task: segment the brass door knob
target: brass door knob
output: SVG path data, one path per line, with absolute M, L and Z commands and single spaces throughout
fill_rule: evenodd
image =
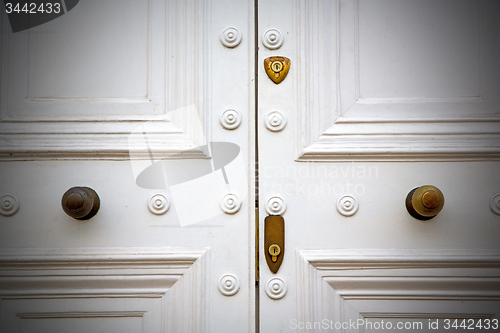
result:
M 65 213 L 71 217 L 80 220 L 87 220 L 95 216 L 99 209 L 100 205 L 100 201 L 99 197 L 96 192 L 92 189 L 87 187 L 74 187 L 66 191 L 63 196 L 61 201 L 62 207 Z
M 424 185 L 426 186 L 421 186 L 414 189 L 407 195 L 406 200 L 406 207 L 411 216 L 417 219 L 422 220 L 427 220 L 431 219 L 437 215 L 442 209 L 444 205 L 444 195 L 437 187 L 429 185 Z

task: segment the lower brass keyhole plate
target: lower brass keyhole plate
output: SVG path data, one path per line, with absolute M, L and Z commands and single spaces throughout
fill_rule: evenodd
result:
M 284 256 L 285 252 L 285 241 L 284 234 L 285 230 L 284 217 L 277 215 L 270 215 L 265 218 L 264 223 L 264 249 L 266 261 L 271 272 L 276 273 L 279 269 L 283 261 Z

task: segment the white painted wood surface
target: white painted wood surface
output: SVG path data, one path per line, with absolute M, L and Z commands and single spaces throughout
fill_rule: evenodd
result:
M 95 1 L 83 1 L 62 17 L 28 31 L 12 34 L 7 20 L 3 22 L 2 47 L 2 87 L 0 133 L 0 197 L 12 194 L 19 202 L 19 210 L 8 217 L 11 209 L 4 208 L 0 217 L 0 332 L 30 332 L 253 332 L 255 319 L 255 219 L 253 181 L 253 97 L 253 4 L 246 1 L 193 0 Z M 210 163 L 213 152 L 205 146 L 213 142 L 229 142 L 239 147 L 237 165 L 224 163 L 229 184 L 224 183 L 220 165 L 205 177 L 205 190 L 179 201 L 170 190 L 172 174 L 162 172 L 162 159 L 169 158 L 185 163 L 184 171 L 196 171 L 198 165 Z M 97 192 L 101 201 L 98 215 L 87 221 L 77 221 L 66 215 L 61 208 L 61 196 L 73 186 L 89 186 Z M 230 25 L 238 28 L 243 39 L 237 47 L 229 49 L 220 42 L 219 34 Z M 242 116 L 240 127 L 229 131 L 220 125 L 220 115 L 227 109 L 238 110 Z M 219 279 L 229 273 L 238 278 L 240 290 L 232 296 L 223 295 L 218 288 Z M 220 208 L 220 201 L 226 193 L 234 193 L 241 201 L 240 211 L 227 214 Z M 148 207 L 148 200 L 159 192 L 171 202 L 168 211 L 161 215 Z M 180 212 L 186 207 L 202 219 L 183 224 Z
M 260 332 L 376 332 L 365 327 L 341 329 L 307 326 L 323 320 L 341 323 L 359 319 L 391 322 L 440 320 L 441 332 L 444 318 L 497 318 L 500 314 L 499 289 L 499 252 L 500 218 L 489 207 L 491 198 L 500 191 L 499 162 L 500 137 L 498 92 L 500 88 L 499 5 L 494 1 L 384 1 L 380 0 L 312 1 L 259 1 L 259 160 L 260 236 L 263 236 L 266 201 L 277 195 L 286 202 L 285 223 L 285 257 L 277 274 L 270 273 L 263 255 L 267 250 L 260 246 Z M 405 196 L 414 188 L 422 185 L 436 185 L 445 195 L 444 209 L 432 221 L 419 221 L 409 215 L 405 207 Z M 277 86 L 267 78 L 262 64 L 266 57 L 280 55 L 291 59 L 289 75 Z M 287 284 L 287 295 L 275 301 L 266 294 L 266 283 L 277 276 Z M 280 132 L 268 131 L 264 118 L 271 111 L 279 111 L 287 118 L 287 126 Z M 278 29 L 285 38 L 282 47 L 273 51 L 265 47 L 262 34 L 269 29 Z M 336 204 L 345 195 L 352 195 L 351 204 Z M 349 214 L 356 201 L 358 206 L 355 214 Z
M 0 196 L 11 195 L 20 203 L 17 211 L 3 206 L 0 218 L 0 332 L 110 331 L 114 332 L 255 332 L 254 253 L 254 187 L 235 193 L 243 202 L 236 214 L 225 214 L 220 208 L 219 192 L 202 200 L 203 191 L 177 205 L 162 176 L 150 177 L 149 188 L 138 186 L 137 173 L 165 157 L 190 161 L 193 170 L 213 153 L 203 144 L 224 141 L 238 144 L 247 173 L 243 178 L 253 185 L 254 131 L 259 131 L 259 209 L 261 240 L 267 200 L 278 195 L 285 201 L 286 248 L 284 262 L 276 275 L 267 269 L 261 244 L 259 292 L 260 332 L 322 331 L 292 328 L 293 322 L 342 321 L 363 318 L 388 321 L 457 318 L 491 318 L 499 315 L 499 252 L 500 219 L 490 201 L 500 192 L 499 99 L 499 5 L 494 1 L 275 0 L 258 2 L 258 92 L 254 92 L 254 3 L 241 0 L 148 0 L 132 3 L 88 0 L 57 20 L 19 34 L 2 33 L 2 81 L 0 135 Z M 404 208 L 405 196 L 415 187 L 428 184 L 441 188 L 447 201 L 443 210 L 435 219 L 424 222 L 413 219 Z M 90 220 L 82 223 L 65 215 L 60 206 L 61 195 L 72 186 L 90 186 L 101 196 L 101 210 Z M 280 55 L 292 59 L 288 77 L 278 86 L 269 80 L 262 65 L 266 57 Z M 220 210 L 220 214 L 199 223 L 182 224 L 178 218 L 181 206 L 198 214 Z M 163 216 L 149 212 L 148 199 L 158 192 L 169 198 L 171 207 Z M 220 116 L 228 109 L 241 113 L 241 125 L 230 130 Z M 280 131 L 269 131 L 264 120 L 269 113 L 280 114 L 285 125 Z M 350 194 L 358 205 L 354 214 L 338 199 Z M 271 28 L 282 32 L 274 43 L 266 34 L 266 48 L 262 35 Z M 237 46 L 224 31 L 235 31 L 236 27 L 243 37 Z M 254 122 L 254 93 L 258 94 L 259 124 Z M 218 186 L 217 191 L 234 192 L 231 184 Z M 149 150 L 140 149 L 146 136 Z

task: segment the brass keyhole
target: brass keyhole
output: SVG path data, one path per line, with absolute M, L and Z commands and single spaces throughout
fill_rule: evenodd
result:
M 274 61 L 271 65 L 271 69 L 276 73 L 277 73 L 281 72 L 283 68 L 283 64 L 279 61 Z
M 289 71 L 290 65 L 290 59 L 280 56 L 272 56 L 274 57 L 269 57 L 264 60 L 264 67 L 266 72 L 268 76 L 274 83 L 278 84 L 284 80 L 287 75 Z
M 277 256 L 280 254 L 281 250 L 279 246 L 280 245 L 275 244 L 271 244 L 269 248 L 269 253 L 272 257 L 272 261 L 275 262 L 277 261 Z

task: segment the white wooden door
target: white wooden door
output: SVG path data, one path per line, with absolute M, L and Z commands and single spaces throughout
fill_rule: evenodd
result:
M 471 319 L 493 328 L 500 312 L 499 195 L 499 68 L 499 5 L 494 1 L 271 0 L 258 2 L 258 45 L 254 44 L 254 2 L 217 0 L 82 1 L 64 16 L 35 28 L 13 35 L 3 15 L 0 171 L 0 332 L 253 332 L 257 301 L 260 332 L 387 330 L 403 323 L 419 331 L 445 331 L 446 320 Z M 263 249 L 265 215 L 278 213 L 283 205 L 265 207 L 272 197 L 280 197 L 286 205 L 284 261 L 276 275 L 268 270 Z M 410 217 L 405 207 L 406 194 L 420 185 L 435 185 L 444 192 L 446 207 L 432 220 L 422 221 Z M 74 186 L 90 186 L 100 195 L 100 210 L 90 221 L 78 221 L 66 215 L 61 208 L 61 195 Z M 254 165 L 257 161 L 259 170 L 259 296 L 254 294 Z M 288 77 L 277 86 L 267 78 L 262 62 L 269 56 L 286 56 L 292 61 Z M 258 69 L 258 123 L 254 121 L 254 60 Z M 231 212 L 237 201 L 222 197 L 234 193 L 242 202 L 239 212 Z M 258 131 L 258 146 L 254 146 L 254 131 Z
M 276 274 L 271 273 L 265 259 L 266 250 L 260 242 L 260 332 L 296 332 L 451 331 L 465 319 L 474 319 L 474 325 L 498 323 L 500 312 L 500 218 L 499 214 L 500 98 L 500 11 L 498 1 L 292 0 L 259 1 L 258 124 L 259 200 L 260 239 L 264 239 L 264 218 L 270 214 L 282 214 L 285 221 L 285 251 L 281 267 Z M 434 185 L 444 193 L 444 209 L 433 219 L 422 221 L 411 217 L 405 207 L 406 196 L 413 189 L 423 185 Z M 264 58 L 283 55 L 291 60 L 289 75 L 278 86 L 266 77 L 263 64 Z
M 162 0 L 120 1 L 82 0 L 73 9 L 57 19 L 25 31 L 12 33 L 2 6 L 2 81 L 0 135 L 0 333 L 52 332 L 254 332 L 255 239 L 253 177 L 253 93 L 253 3 L 244 0 L 190 1 Z M 60 203 L 63 193 L 76 186 L 91 187 L 100 196 L 100 210 L 88 221 L 77 221 L 64 213 Z

